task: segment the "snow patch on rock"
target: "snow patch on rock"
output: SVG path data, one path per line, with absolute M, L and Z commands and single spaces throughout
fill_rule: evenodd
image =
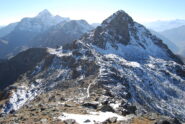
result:
M 20 86 L 10 92 L 12 93 L 10 98 L 9 99 L 8 103 L 7 101 L 6 103 L 2 109 L 2 113 L 8 114 L 9 113 L 12 111 L 15 111 L 22 107 L 24 104 L 25 106 L 25 103 L 34 99 L 37 95 L 41 93 L 39 86 L 39 84 L 37 85 L 32 84 L 30 87 L 24 86 Z M 40 82 L 42 80 L 40 79 L 36 80 Z
M 48 48 L 48 52 L 51 54 L 57 55 L 59 57 L 65 56 L 69 56 L 72 55 L 72 52 L 65 52 L 67 53 L 63 52 L 63 50 L 61 46 L 59 49 Z
M 103 122 L 110 118 L 115 117 L 117 117 L 118 122 L 119 121 L 123 120 L 127 120 L 131 118 L 131 116 L 128 116 L 124 117 L 119 115 L 115 113 L 109 112 L 90 112 L 90 114 L 86 114 L 82 115 L 83 114 L 77 114 L 63 113 L 63 115 L 59 117 L 58 118 L 63 121 L 69 119 L 74 119 L 77 123 L 82 124 L 86 124 L 86 123 L 90 124 L 99 123 Z M 88 122 L 85 121 L 89 120 L 88 121 Z

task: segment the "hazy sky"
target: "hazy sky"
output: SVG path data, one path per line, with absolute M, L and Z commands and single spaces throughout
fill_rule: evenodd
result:
M 19 20 L 24 17 L 32 17 L 36 15 L 41 11 L 44 9 L 48 9 L 53 15 L 57 14 L 64 17 L 69 17 L 72 19 L 84 19 L 86 20 L 90 23 L 97 22 L 101 23 L 100 22 L 109 16 L 116 11 L 121 9 L 126 11 L 127 13 L 133 17 L 133 19 L 141 23 L 146 22 L 148 22 L 158 20 L 184 19 L 185 19 L 185 0 L 0 0 L 0 25 L 5 25 Z

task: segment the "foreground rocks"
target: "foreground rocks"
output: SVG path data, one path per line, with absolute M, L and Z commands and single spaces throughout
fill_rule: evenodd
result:
M 120 103 L 117 109 L 116 107 L 113 108 L 111 103 L 109 102 L 115 103 L 119 103 L 119 100 L 113 99 L 109 96 L 103 96 L 113 100 L 111 100 L 106 102 L 101 103 L 102 99 L 101 97 L 98 101 L 94 101 L 98 99 L 98 94 L 94 94 L 93 96 L 84 99 L 83 102 L 78 101 L 75 97 L 72 99 L 68 99 L 73 97 L 69 95 L 68 96 L 69 98 L 65 97 L 65 99 L 63 99 L 65 95 L 74 90 L 75 89 L 68 89 L 68 90 L 64 92 L 65 91 L 58 90 L 45 93 L 35 99 L 29 104 L 24 106 L 19 110 L 14 113 L 10 114 L 6 116 L 2 116 L 0 119 L 0 124 L 6 124 L 17 123 L 22 124 L 26 122 L 26 123 L 43 124 L 77 124 L 76 120 L 72 119 L 68 119 L 63 121 L 57 118 L 60 116 L 65 112 L 66 113 L 81 114 L 85 115 L 89 113 L 90 112 L 95 112 L 99 111 L 106 112 L 113 112 L 118 114 L 124 117 L 126 117 L 125 115 L 121 115 L 119 112 L 120 108 L 125 109 Z M 107 118 L 108 119 L 101 123 L 104 124 L 182 124 L 176 119 L 171 119 L 167 117 L 159 115 L 154 113 L 154 114 L 151 113 L 150 115 L 142 116 L 133 115 L 133 118 L 126 120 L 119 120 L 115 117 Z M 89 121 L 88 119 L 83 122 L 88 124 L 90 120 Z M 134 112 L 133 111 L 132 109 L 128 109 L 127 111 L 131 110 L 130 113 Z M 51 97 L 53 97 L 57 100 L 51 100 Z M 103 91 L 100 88 L 99 91 Z

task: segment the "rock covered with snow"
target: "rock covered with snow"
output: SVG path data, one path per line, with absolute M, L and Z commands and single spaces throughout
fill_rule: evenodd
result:
M 60 120 L 73 119 L 80 123 L 91 122 L 96 118 L 99 123 L 113 117 L 121 118 L 121 121 L 125 119 L 122 115 L 136 114 L 141 115 L 145 113 L 153 112 L 172 117 L 175 117 L 185 122 L 185 105 L 185 66 L 181 64 L 181 61 L 163 44 L 161 40 L 154 36 L 143 26 L 135 22 L 123 11 L 118 11 L 102 23 L 102 25 L 71 44 L 57 49 L 48 49 L 48 56 L 37 64 L 34 69 L 29 71 L 22 77 L 28 77 L 29 84 L 33 83 L 33 79 L 42 79 L 42 97 L 46 94 L 50 95 L 55 91 L 62 92 L 67 100 L 62 104 L 54 102 L 55 106 L 59 107 L 64 104 L 63 115 L 59 116 Z M 84 103 L 88 103 L 91 102 L 99 103 L 94 107 L 84 106 Z M 44 104 L 49 108 L 52 103 L 48 105 Z M 80 112 L 84 114 L 75 114 Z M 23 82 L 21 79 L 18 83 Z M 91 113 L 95 111 L 99 113 Z M 79 120 L 80 117 L 84 119 Z M 102 117 L 101 115 L 107 115 Z
M 19 109 L 24 105 L 25 105 L 27 101 L 29 101 L 33 100 L 36 96 L 40 94 L 41 90 L 40 92 L 40 87 L 37 85 L 32 85 L 28 87 L 24 86 L 21 86 L 17 87 L 15 91 L 13 90 L 11 90 L 11 94 L 8 102 L 6 102 L 6 103 L 3 107 L 1 111 L 2 115 L 4 113 L 10 113 L 15 111 Z
M 114 113 L 110 112 L 91 112 L 91 113 L 83 115 L 81 114 L 77 114 L 63 113 L 63 115 L 59 117 L 59 119 L 64 120 L 70 119 L 77 120 L 75 121 L 79 124 L 84 124 L 88 123 L 91 124 L 98 123 L 102 123 L 106 121 L 113 120 L 114 118 L 114 122 L 113 123 L 115 123 L 117 121 L 123 120 L 127 120 L 132 117 L 124 117 Z

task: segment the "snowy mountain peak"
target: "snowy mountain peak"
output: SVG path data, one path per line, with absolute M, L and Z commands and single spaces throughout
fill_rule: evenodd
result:
M 149 30 L 148 30 L 142 25 L 136 22 L 134 22 L 132 18 L 125 12 L 121 10 L 115 13 L 104 21 L 103 21 L 102 25 L 97 27 L 92 33 L 89 37 L 87 37 L 85 41 L 91 42 L 94 46 L 98 48 L 100 52 L 104 54 L 108 54 L 113 53 L 123 57 L 131 61 L 144 61 L 151 57 L 161 58 L 166 60 L 170 60 L 172 59 L 176 61 L 180 62 L 178 58 L 175 57 L 175 56 L 162 41 L 162 40 L 151 34 Z M 135 51 L 134 53 L 132 52 Z
M 40 12 L 37 16 L 38 17 L 48 16 L 49 17 L 53 15 L 46 9 L 44 9 L 44 10 Z
M 108 42 L 112 44 L 120 43 L 124 45 L 128 45 L 129 41 L 130 43 L 129 27 L 130 23 L 132 25 L 134 23 L 132 19 L 127 13 L 122 10 L 120 10 L 118 11 L 106 19 L 102 22 L 101 26 L 99 26 L 95 29 L 94 34 L 94 44 L 95 44 L 99 47 L 104 49 L 106 47 L 107 43 Z
M 109 17 L 104 21 L 103 22 L 102 24 L 104 25 L 111 24 L 115 24 L 116 21 L 116 24 L 127 23 L 132 23 L 133 21 L 133 20 L 125 11 L 121 10 L 118 11 L 114 13 L 114 14 Z
M 41 11 L 36 17 L 28 18 L 24 18 L 21 20 L 16 28 L 17 29 L 21 30 L 22 31 L 36 32 L 40 32 L 45 31 L 51 27 L 52 26 L 59 24 L 61 22 L 69 20 L 68 18 L 64 18 L 59 16 L 53 16 L 49 11 L 45 9 L 46 10 Z

